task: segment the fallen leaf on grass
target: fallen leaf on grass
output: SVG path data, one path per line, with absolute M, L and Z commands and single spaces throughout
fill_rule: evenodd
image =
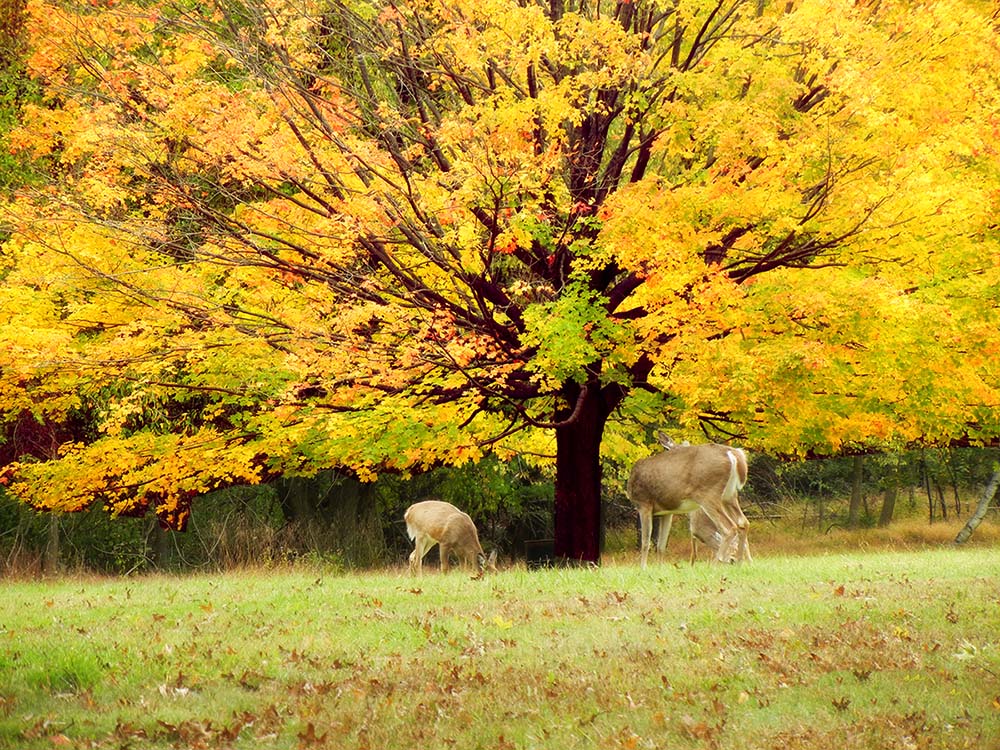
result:
M 689 715 L 685 715 L 680 720 L 681 727 L 684 734 L 690 738 L 703 741 L 707 743 L 713 743 L 721 729 L 721 725 L 711 725 L 703 721 L 697 721 Z
M 499 615 L 495 615 L 493 619 L 493 623 L 501 630 L 506 630 L 512 628 L 515 623 L 511 620 L 507 620 Z
M 265 682 L 266 678 L 263 674 L 249 670 L 245 670 L 239 679 L 239 685 L 246 690 L 255 691 L 260 689 L 261 685 Z
M 113 736 L 122 742 L 122 746 L 127 746 L 133 744 L 135 740 L 143 740 L 148 738 L 148 734 L 144 728 L 137 727 L 132 724 L 127 722 L 123 722 L 119 719 L 113 732 Z
M 309 722 L 305 730 L 297 735 L 299 742 L 299 748 L 306 748 L 323 744 L 326 741 L 327 733 L 317 736 L 315 727 L 313 723 Z

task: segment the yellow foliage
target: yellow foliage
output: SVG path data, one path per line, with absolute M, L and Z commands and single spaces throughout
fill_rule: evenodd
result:
M 1000 50 L 989 17 L 961 0 L 866 3 L 835 0 L 748 4 L 723 19 L 701 0 L 656 5 L 666 20 L 642 29 L 646 3 L 620 3 L 615 15 L 496 0 L 419 0 L 381 8 L 278 1 L 257 15 L 217 2 L 206 17 L 154 2 L 86 7 L 30 0 L 31 74 L 44 90 L 43 104 L 27 106 L 9 144 L 50 172 L 50 185 L 20 191 L 4 215 L 4 285 L 0 292 L 0 344 L 13 360 L 0 369 L 0 401 L 8 418 L 23 411 L 60 420 L 85 405 L 93 440 L 67 443 L 59 459 L 19 463 L 15 491 L 40 507 L 80 509 L 100 497 L 114 513 L 154 506 L 160 516 L 181 523 L 191 498 L 221 484 L 341 464 L 370 480 L 385 468 L 401 472 L 525 451 L 542 464 L 556 452 L 550 427 L 584 385 L 623 421 L 729 425 L 752 447 L 788 454 L 996 435 L 1000 338 L 992 322 L 1000 299 L 997 239 Z M 613 452 L 627 457 L 641 431 L 621 428 Z M 615 399 L 647 386 L 661 391 L 655 403 Z

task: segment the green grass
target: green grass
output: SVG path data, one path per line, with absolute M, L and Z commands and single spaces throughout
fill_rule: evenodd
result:
M 0 595 L 0 748 L 534 748 L 914 749 L 1000 748 L 1000 549 L 982 548 L 794 557 L 760 557 L 747 567 L 655 563 L 643 572 L 624 556 L 601 568 L 530 572 L 516 568 L 477 581 L 460 573 L 411 579 L 400 571 L 332 577 L 316 571 L 226 573 L 218 576 L 87 579 L 5 583 Z

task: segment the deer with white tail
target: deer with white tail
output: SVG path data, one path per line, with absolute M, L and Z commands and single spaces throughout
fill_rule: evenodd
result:
M 464 567 L 476 566 L 480 574 L 485 570 L 495 570 L 496 549 L 487 557 L 480 544 L 477 529 L 470 516 L 449 503 L 435 500 L 426 500 L 411 505 L 404 514 L 408 536 L 416 545 L 409 557 L 410 574 L 422 574 L 422 559 L 435 544 L 440 544 L 439 553 L 442 572 L 448 572 L 450 565 L 450 555 L 454 553 Z
M 749 524 L 739 504 L 738 494 L 747 481 L 747 457 L 741 449 L 719 444 L 678 445 L 660 431 L 657 438 L 665 450 L 655 455 L 638 461 L 633 468 L 627 483 L 627 495 L 639 511 L 641 532 L 641 566 L 646 567 L 651 541 L 653 515 L 658 516 L 657 552 L 661 553 L 665 550 L 674 515 L 698 512 L 696 527 L 692 526 L 692 546 L 698 537 L 715 550 L 714 560 L 722 562 L 751 561 L 747 537 Z
M 701 506 L 688 514 L 688 520 L 690 539 L 690 562 L 693 566 L 696 559 L 699 542 L 708 547 L 713 554 L 719 550 L 723 541 L 723 536 L 716 525 Z M 657 438 L 662 447 L 669 450 L 679 446 L 688 446 L 691 444 L 686 440 L 679 444 L 663 433 L 658 431 Z M 660 519 L 661 525 L 672 517 L 668 516 Z

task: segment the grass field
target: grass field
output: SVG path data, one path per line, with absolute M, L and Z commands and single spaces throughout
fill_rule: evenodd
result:
M 765 556 L 745 567 L 657 563 L 642 572 L 631 555 L 613 559 L 599 569 L 509 570 L 476 581 L 462 572 L 411 579 L 400 569 L 377 574 L 337 575 L 319 570 L 259 571 L 214 575 L 6 582 L 0 598 L 0 748 L 40 748 L 719 748 L 856 749 L 1000 748 L 1000 547 L 982 545 L 969 549 Z

